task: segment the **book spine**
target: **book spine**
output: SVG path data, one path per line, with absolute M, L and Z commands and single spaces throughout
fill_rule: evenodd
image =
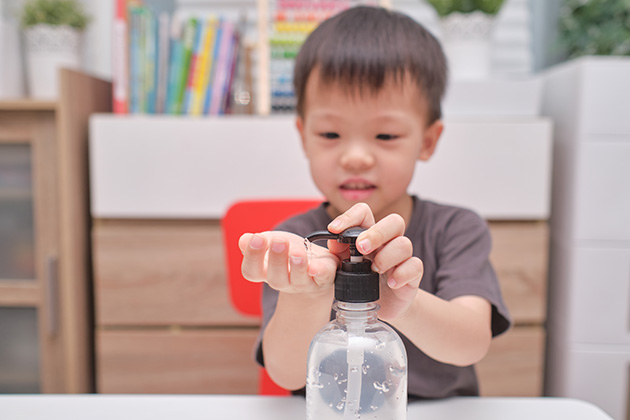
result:
M 145 59 L 144 68 L 145 72 L 144 76 L 145 100 L 145 112 L 151 114 L 155 114 L 156 110 L 157 84 L 157 23 L 155 15 L 151 10 L 145 9 L 144 19 L 145 25 L 144 29 L 145 37 Z
M 240 32 L 236 29 L 232 38 L 232 44 L 230 50 L 230 64 L 228 72 L 228 76 L 224 85 L 223 94 L 220 110 L 220 114 L 228 114 L 231 103 L 231 94 L 240 55 L 239 53 L 240 49 Z
M 171 40 L 168 75 L 168 82 L 166 104 L 166 112 L 170 114 L 176 114 L 177 94 L 178 80 L 179 82 L 183 58 L 182 53 L 182 33 L 181 22 L 178 15 L 174 15 L 171 24 Z
M 198 23 L 197 19 L 191 18 L 187 23 L 184 29 L 182 44 L 182 64 L 177 88 L 176 97 L 175 114 L 183 114 L 183 106 L 187 80 L 192 56 L 192 52 Z
M 212 96 L 209 111 L 209 115 L 218 115 L 221 103 L 221 99 L 223 95 L 223 85 L 227 77 L 228 65 L 228 56 L 231 40 L 233 35 L 234 27 L 233 23 L 229 21 L 225 21 L 223 28 L 222 36 L 217 65 L 217 71 L 214 77 L 212 91 Z
M 128 33 L 129 29 L 127 9 L 127 4 L 126 0 L 116 0 L 115 7 L 115 17 L 113 27 L 113 33 L 112 48 L 113 54 L 112 61 L 113 65 L 112 78 L 112 84 L 113 112 L 117 114 L 127 114 L 129 111 L 129 102 L 128 98 L 129 84 L 129 58 Z
M 162 114 L 166 112 L 166 100 L 168 84 L 168 73 L 170 46 L 169 31 L 170 21 L 169 14 L 166 12 L 161 12 L 158 21 L 158 45 L 157 49 L 158 53 L 157 82 L 156 113 Z
M 205 90 L 204 95 L 203 114 L 209 114 L 210 105 L 212 96 L 212 91 L 214 79 L 217 72 L 218 59 L 221 42 L 223 36 L 223 32 L 224 20 L 220 19 L 217 23 L 217 32 L 215 37 L 214 44 L 212 50 L 212 63 L 209 69 L 208 76 L 208 83 Z
M 131 19 L 131 27 L 129 48 L 130 64 L 130 113 L 139 113 L 140 111 L 141 78 L 140 67 L 140 21 L 141 17 L 139 8 L 135 6 L 131 6 L 129 10 L 129 15 Z
M 206 26 L 207 26 L 203 20 L 199 20 L 198 23 L 195 38 L 188 75 L 184 100 L 184 109 L 183 113 L 188 114 L 191 112 L 193 96 L 193 88 L 195 77 L 198 71 L 199 61 L 203 40 L 204 33 Z
M 203 107 L 204 93 L 208 78 L 208 66 L 211 65 L 213 42 L 216 33 L 217 17 L 211 17 L 206 23 L 206 28 L 203 35 L 204 39 L 201 48 L 198 65 L 193 82 L 193 93 L 191 110 L 190 115 L 201 115 L 203 112 Z

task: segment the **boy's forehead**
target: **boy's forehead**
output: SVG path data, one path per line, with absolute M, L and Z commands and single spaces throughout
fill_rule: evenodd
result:
M 386 76 L 385 80 L 382 86 L 376 87 L 364 81 L 358 81 L 355 83 L 344 83 L 343 81 L 332 78 L 328 80 L 322 77 L 319 68 L 315 67 L 308 78 L 305 91 L 305 107 L 307 111 L 310 105 L 314 100 L 321 101 L 340 99 L 355 101 L 378 99 L 383 96 L 394 95 L 413 95 L 412 101 L 418 106 L 421 111 L 426 112 L 427 108 L 427 100 L 420 87 L 407 73 L 400 77 L 395 77 L 391 75 Z

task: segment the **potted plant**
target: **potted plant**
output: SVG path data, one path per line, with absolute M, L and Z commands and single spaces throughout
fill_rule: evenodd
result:
M 456 80 L 475 80 L 488 78 L 490 71 L 490 56 L 491 32 L 495 18 L 503 3 L 503 0 L 426 0 L 433 7 L 439 16 L 442 33 L 442 41 L 449 63 L 451 77 Z
M 630 3 L 626 0 L 591 0 L 587 2 L 579 0 L 564 0 L 562 4 L 558 27 L 560 44 L 566 51 L 569 59 L 585 55 L 607 55 L 630 56 Z
M 57 74 L 60 67 L 81 68 L 81 48 L 82 34 L 89 20 L 80 3 L 75 0 L 29 0 L 25 3 L 21 16 L 21 23 L 24 32 L 26 51 L 27 77 L 30 96 L 42 99 L 56 99 L 58 90 Z

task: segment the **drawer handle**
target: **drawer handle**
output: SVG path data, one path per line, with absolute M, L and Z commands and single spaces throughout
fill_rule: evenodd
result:
M 58 281 L 58 256 L 48 256 L 46 263 L 46 276 L 45 280 L 46 286 L 46 299 L 47 321 L 47 333 L 50 338 L 54 337 L 57 333 L 58 329 L 58 302 L 59 298 Z

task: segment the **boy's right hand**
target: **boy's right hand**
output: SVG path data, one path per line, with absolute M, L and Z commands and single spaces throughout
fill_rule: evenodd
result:
M 312 244 L 312 252 L 317 258 L 308 258 L 303 238 L 291 233 L 279 231 L 269 231 L 255 234 L 247 233 L 241 236 L 239 240 L 239 247 L 244 256 L 242 264 L 242 273 L 244 278 L 253 282 L 267 282 L 273 289 L 287 293 L 312 293 L 319 294 L 330 293 L 333 287 L 336 270 L 340 259 L 325 248 Z

